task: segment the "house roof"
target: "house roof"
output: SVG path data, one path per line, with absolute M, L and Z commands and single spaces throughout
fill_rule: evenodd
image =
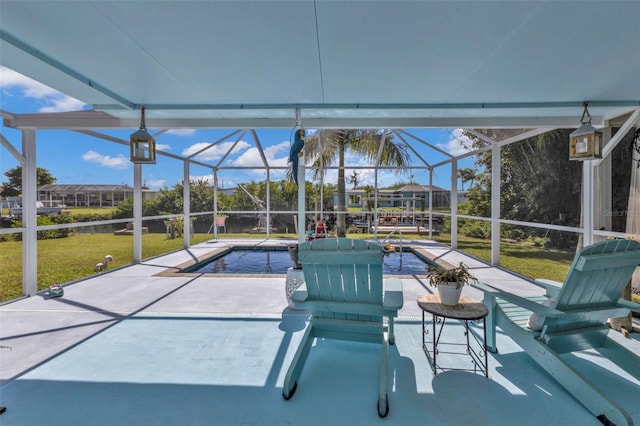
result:
M 69 193 L 104 192 L 132 192 L 133 188 L 127 185 L 89 184 L 46 184 L 38 187 L 38 191 L 49 191 L 61 193 L 65 192 Z
M 149 127 L 291 128 L 296 122 L 296 108 L 300 109 L 300 123 L 309 128 L 346 127 L 406 128 L 419 127 L 577 127 L 586 100 L 595 126 L 624 115 L 640 107 L 640 57 L 638 53 L 640 2 L 599 0 L 583 1 L 394 1 L 390 0 L 348 1 L 309 0 L 293 1 L 212 1 L 188 2 L 173 0 L 152 3 L 132 1 L 0 1 L 0 63 L 118 118 L 119 126 L 137 128 L 141 106 L 145 105 Z

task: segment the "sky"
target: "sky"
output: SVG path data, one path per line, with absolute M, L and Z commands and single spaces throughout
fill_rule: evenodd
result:
M 120 184 L 133 185 L 133 165 L 129 160 L 129 146 L 75 132 L 63 130 L 39 130 L 36 134 L 36 165 L 51 172 L 58 184 Z M 251 132 L 230 136 L 236 129 L 181 129 L 168 131 L 155 137 L 158 150 L 186 157 L 215 142 L 220 143 L 195 158 L 202 163 L 214 165 L 224 158 L 222 167 L 257 167 L 253 169 L 220 170 L 218 175 L 219 187 L 230 188 L 242 183 L 262 181 L 266 179 L 266 172 L 257 168 L 263 164 Z M 90 109 L 88 105 L 7 68 L 0 66 L 0 109 L 14 114 L 60 112 Z M 151 189 L 170 188 L 183 180 L 183 167 L 181 162 L 158 154 L 157 165 L 143 165 L 143 183 Z M 287 167 L 293 129 L 257 129 L 258 138 L 270 165 Z M 414 129 L 408 131 L 424 141 L 454 155 L 466 152 L 463 144 L 466 140 L 459 129 Z M 402 174 L 381 170 L 378 175 L 378 187 L 385 187 L 400 182 L 412 182 L 424 185 L 429 184 L 429 173 L 425 170 L 416 170 Z M 446 157 L 422 143 L 412 140 L 411 144 L 421 157 L 431 164 L 442 162 Z M 20 165 L 8 149 L 0 144 L 0 181 L 6 181 L 5 171 Z M 434 174 L 434 185 L 450 189 L 450 166 L 437 168 Z M 0 133 L 21 153 L 21 132 L 1 125 Z M 190 171 L 190 179 L 203 179 L 213 183 L 212 169 L 192 164 Z M 374 185 L 374 170 L 361 170 L 357 171 L 360 185 Z M 126 141 L 136 128 L 116 131 L 96 131 Z M 348 153 L 344 164 L 358 166 L 366 165 L 361 158 Z M 276 181 L 285 178 L 286 170 L 271 170 L 270 179 Z M 325 183 L 335 183 L 337 171 L 328 169 Z M 473 158 L 460 160 L 458 168 L 473 167 Z M 419 164 L 418 157 L 411 153 L 414 164 Z M 344 175 L 349 176 L 354 172 L 347 168 Z M 160 129 L 148 128 L 152 135 Z M 236 143 L 232 152 L 223 156 Z

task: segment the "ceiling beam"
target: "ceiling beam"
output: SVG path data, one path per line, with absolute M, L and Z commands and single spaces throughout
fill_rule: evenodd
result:
M 563 128 L 576 128 L 577 116 L 573 115 L 550 117 L 506 117 L 502 116 L 488 117 L 393 117 L 386 113 L 386 117 L 353 117 L 349 118 L 335 117 L 309 117 L 304 119 L 305 127 L 311 129 L 361 128 L 378 129 L 443 128 L 489 128 L 493 129 L 508 128 L 538 128 L 542 127 Z M 139 117 L 121 118 L 99 111 L 86 110 L 73 112 L 56 113 L 16 114 L 11 118 L 5 118 L 4 126 L 14 128 L 59 129 L 65 130 L 109 129 L 135 129 L 139 127 Z M 292 129 L 295 125 L 295 116 L 292 111 L 291 117 L 259 118 L 155 118 L 149 113 L 146 118 L 147 127 L 155 129 L 178 129 L 182 128 L 197 129 L 201 128 L 214 129 L 270 129 L 281 128 Z M 592 115 L 592 121 L 595 127 L 605 125 L 603 117 Z
M 134 109 L 141 109 L 143 105 L 148 113 L 153 110 L 168 111 L 229 110 L 302 110 L 361 110 L 474 110 L 515 109 L 543 109 L 576 108 L 583 110 L 585 100 L 577 100 L 575 101 L 538 102 L 481 102 L 459 103 L 316 103 L 312 102 L 306 103 L 262 103 L 240 104 L 233 103 L 225 104 L 132 104 Z M 588 100 L 589 108 L 604 107 L 608 108 L 615 107 L 635 107 L 640 106 L 640 100 Z M 122 108 L 117 105 L 97 104 L 92 106 L 97 110 L 112 110 Z

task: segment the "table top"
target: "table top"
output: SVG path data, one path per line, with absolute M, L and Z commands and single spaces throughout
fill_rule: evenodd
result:
M 442 305 L 439 294 L 427 294 L 418 298 L 417 303 L 421 309 L 432 314 L 448 318 L 463 320 L 472 320 L 484 318 L 488 315 L 488 309 L 482 302 L 463 296 L 460 297 L 460 301 L 458 305 L 454 306 Z

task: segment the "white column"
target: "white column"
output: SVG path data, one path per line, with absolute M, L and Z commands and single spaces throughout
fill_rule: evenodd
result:
M 373 225 L 374 227 L 374 237 L 377 241 L 378 235 L 378 223 L 379 225 L 378 216 L 378 168 L 376 165 L 374 172 L 375 172 L 374 177 L 374 205 Z
M 582 206 L 583 218 L 583 227 L 584 231 L 583 238 L 583 248 L 593 244 L 593 234 L 594 222 L 593 218 L 594 208 L 594 173 L 593 160 L 583 161 L 583 202 Z
M 270 175 L 269 168 L 267 168 L 266 171 L 266 227 L 266 238 L 269 239 L 271 230 L 270 197 Z
M 22 168 L 22 221 L 24 230 L 22 236 L 23 258 L 22 256 L 23 272 L 23 293 L 26 297 L 36 295 L 38 278 L 37 273 L 37 178 L 36 151 L 36 134 L 34 129 L 22 129 L 22 149 L 25 162 Z
M 134 170 L 133 213 L 133 264 L 140 263 L 142 259 L 142 164 L 134 164 L 133 172 Z
M 305 169 L 304 156 L 299 158 L 298 173 L 298 239 L 300 243 L 305 242 L 305 229 L 306 231 L 305 222 Z
M 603 229 L 609 231 L 611 230 L 612 191 L 611 180 L 612 156 L 609 154 L 594 167 L 594 205 L 595 209 L 593 225 L 594 229 Z M 607 144 L 611 138 L 611 127 L 599 129 L 603 132 L 603 146 Z
M 190 162 L 186 160 L 183 163 L 183 232 L 183 247 L 187 250 L 190 246 L 190 178 Z
M 216 224 L 216 217 L 218 213 L 218 204 L 217 199 L 218 191 L 217 193 L 218 185 L 218 173 L 217 175 L 218 170 L 214 168 L 213 173 L 213 212 L 214 210 L 213 225 L 214 237 L 216 240 L 218 236 L 218 232 Z
M 432 229 L 433 225 L 432 222 L 433 218 L 432 214 L 433 200 L 433 169 L 429 169 L 429 198 L 428 202 L 429 216 L 428 224 L 429 228 L 429 239 L 432 239 Z
M 501 147 L 495 143 L 492 148 L 492 161 L 491 184 L 491 266 L 498 266 L 500 263 L 500 225 L 499 221 L 500 217 L 501 193 Z
M 451 168 L 451 193 L 450 197 L 451 209 L 451 248 L 457 249 L 458 238 L 458 234 L 457 227 L 458 229 L 457 210 L 457 176 L 458 172 L 457 163 L 457 159 L 452 159 Z

